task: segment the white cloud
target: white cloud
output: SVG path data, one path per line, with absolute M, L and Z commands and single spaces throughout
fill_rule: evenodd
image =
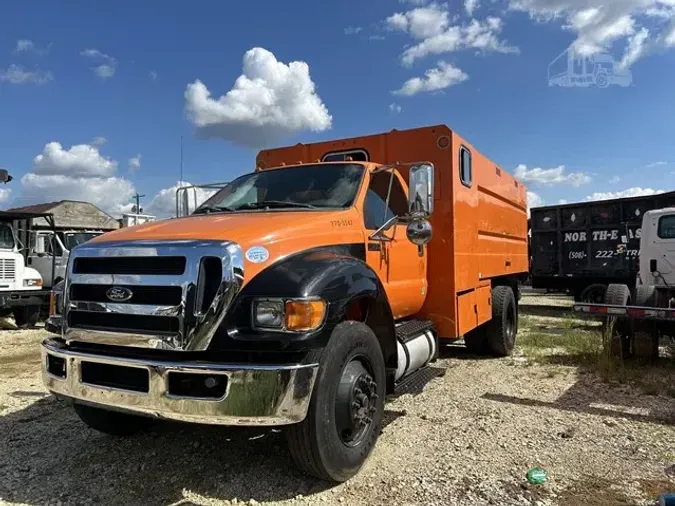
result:
M 447 28 L 449 24 L 449 13 L 446 6 L 440 6 L 436 4 L 430 4 L 430 5 L 413 9 L 404 13 L 396 13 L 386 19 L 386 24 L 390 29 L 408 32 L 414 38 L 420 40 L 436 36 L 444 32 Z
M 536 193 L 531 191 L 527 191 L 527 205 L 528 207 L 527 212 L 528 218 L 530 215 L 530 209 L 543 206 L 545 205 L 544 199 Z
M 430 55 L 436 55 L 468 49 L 475 49 L 486 52 L 517 53 L 519 49 L 509 45 L 499 38 L 502 28 L 502 22 L 500 18 L 490 16 L 482 21 L 473 18 L 468 24 L 450 25 L 458 19 L 450 16 L 448 4 L 432 3 L 422 7 L 417 7 L 405 12 L 397 12 L 386 18 L 385 25 L 391 31 L 401 31 L 407 33 L 415 43 L 407 47 L 401 55 L 401 63 L 408 68 L 416 61 Z M 475 9 L 479 4 L 473 0 L 468 0 L 467 8 Z
M 643 28 L 628 39 L 628 46 L 619 65 L 620 69 L 627 69 L 629 68 L 644 55 L 647 49 L 647 42 L 649 35 L 649 29 Z
M 608 200 L 622 198 L 644 196 L 649 196 L 664 193 L 664 190 L 656 190 L 649 188 L 632 187 L 622 191 L 614 192 L 596 192 L 591 195 L 586 197 L 585 201 L 593 201 Z
M 310 76 L 308 63 L 295 61 L 285 64 L 277 60 L 272 52 L 257 46 L 246 52 L 243 59 L 243 71 L 230 91 L 217 99 L 212 98 L 209 90 L 199 79 L 188 85 L 185 92 L 186 112 L 189 120 L 196 126 L 198 136 L 205 138 L 219 138 L 252 148 L 264 147 L 277 142 L 288 136 L 307 130 L 318 132 L 331 129 L 332 117 L 315 90 L 315 85 Z
M 527 12 L 534 19 L 540 22 L 554 22 L 562 24 L 563 29 L 575 32 L 574 48 L 583 54 L 590 54 L 610 50 L 614 42 L 626 40 L 627 48 L 622 60 L 633 63 L 645 54 L 646 37 L 643 30 L 646 22 L 651 21 L 650 25 L 658 34 L 657 38 L 668 46 L 668 35 L 664 33 L 664 29 L 653 22 L 655 20 L 661 23 L 675 20 L 675 3 L 671 0 L 616 0 L 611 2 L 604 0 L 509 0 L 510 9 Z
M 117 162 L 101 155 L 97 146 L 86 144 L 75 145 L 66 151 L 58 141 L 46 144 L 42 152 L 33 159 L 33 171 L 26 174 L 20 179 L 21 195 L 15 198 L 16 205 L 26 205 L 66 199 L 91 202 L 115 217 L 131 209 L 131 197 L 135 192 L 134 184 L 123 178 L 116 176 Z M 99 137 L 99 141 L 105 140 Z
M 128 160 L 128 170 L 131 172 L 136 172 L 140 169 L 141 165 L 141 154 L 138 154 Z
M 468 75 L 458 68 L 443 61 L 439 61 L 437 67 L 430 69 L 426 71 L 424 77 L 414 77 L 404 82 L 401 88 L 392 92 L 394 95 L 412 96 L 422 92 L 430 92 L 439 91 L 460 83 L 468 79 Z
M 91 69 L 98 77 L 105 80 L 114 76 L 115 75 L 118 62 L 115 58 L 104 53 L 97 49 L 89 48 L 91 49 L 86 49 L 80 52 L 80 55 L 89 58 L 98 60 L 102 60 L 105 62 L 91 68 Z
M 20 178 L 22 193 L 20 205 L 24 205 L 68 199 L 90 202 L 114 216 L 119 216 L 125 212 L 129 212 L 131 208 L 131 198 L 135 193 L 135 189 L 132 183 L 124 178 L 112 177 L 106 178 L 92 177 L 71 177 L 59 174 L 47 175 L 29 173 Z
M 524 182 L 533 184 L 546 186 L 559 185 L 570 185 L 576 187 L 589 183 L 592 179 L 588 174 L 581 172 L 567 173 L 564 164 L 555 168 L 549 169 L 536 168 L 528 169 L 526 165 L 521 165 L 516 167 L 514 174 L 515 178 Z
M 32 70 L 26 70 L 23 66 L 12 64 L 5 70 L 0 70 L 0 82 L 8 82 L 12 84 L 44 84 L 53 80 L 53 75 L 51 71 L 45 71 L 38 69 Z
M 563 205 L 568 203 L 569 202 L 565 199 L 559 199 L 558 202 L 559 205 Z
M 617 176 L 613 176 L 609 181 L 610 184 L 615 184 L 621 181 L 621 177 Z
M 42 48 L 38 47 L 32 40 L 26 39 L 20 39 L 16 41 L 16 46 L 14 52 L 17 53 L 33 53 L 41 55 L 47 54 L 51 48 L 52 44 L 48 44 L 46 47 Z
M 116 71 L 116 67 L 112 65 L 108 64 L 102 64 L 92 69 L 95 74 L 101 79 L 105 79 L 113 77 Z
M 157 195 L 153 198 L 150 204 L 145 208 L 144 212 L 161 218 L 166 218 L 175 216 L 176 208 L 176 191 L 179 187 L 190 186 L 191 182 L 179 181 L 175 185 L 169 188 L 160 190 Z M 210 190 L 197 188 L 193 191 L 188 191 L 188 209 L 190 213 L 210 197 L 218 190 Z
M 4 204 L 8 203 L 11 199 L 12 189 L 10 188 L 0 188 L 0 204 Z
M 464 0 L 464 6 L 466 11 L 469 16 L 473 16 L 474 11 L 479 8 L 479 0 Z
M 645 166 L 645 168 L 654 168 L 659 166 L 663 166 L 668 164 L 668 162 L 664 161 L 655 161 L 657 162 L 653 162 Z
M 467 25 L 460 26 L 458 25 L 452 26 L 443 32 L 428 38 L 417 44 L 407 48 L 401 56 L 402 64 L 407 67 L 412 65 L 415 61 L 430 55 L 454 52 L 464 49 L 477 49 L 483 51 L 491 51 L 505 53 L 515 53 L 519 52 L 518 48 L 510 46 L 503 41 L 499 40 L 498 36 L 502 28 L 502 21 L 498 18 L 490 17 L 483 23 L 474 19 Z
M 92 140 L 91 145 L 99 147 L 104 145 L 107 143 L 107 139 L 105 137 L 99 136 L 97 136 Z
M 100 154 L 98 147 L 86 144 L 75 145 L 65 151 L 59 142 L 50 142 L 45 145 L 42 152 L 33 159 L 33 171 L 39 175 L 63 175 L 69 177 L 108 177 L 113 175 L 117 168 L 117 162 L 104 157 Z
M 355 35 L 362 31 L 362 27 L 358 26 L 348 26 L 348 27 L 344 29 L 345 36 L 346 35 Z
M 399 105 L 395 103 L 391 103 L 390 105 L 389 103 L 389 110 L 393 113 L 400 113 L 402 110 L 402 106 Z
M 385 40 L 385 37 L 381 35 L 374 34 L 368 36 L 368 40 L 372 40 L 379 41 Z
M 150 71 L 149 74 L 150 78 L 154 81 L 156 81 L 158 78 L 158 73 L 155 71 Z

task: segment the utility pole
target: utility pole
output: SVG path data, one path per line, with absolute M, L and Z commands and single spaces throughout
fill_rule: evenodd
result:
M 138 191 L 132 198 L 136 200 L 136 214 L 141 214 L 140 202 L 140 198 L 143 197 L 145 197 L 145 195 L 140 195 L 139 196 Z

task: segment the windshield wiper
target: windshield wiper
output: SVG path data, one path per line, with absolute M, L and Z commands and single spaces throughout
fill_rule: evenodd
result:
M 289 201 L 269 200 L 264 200 L 259 202 L 252 202 L 238 207 L 237 210 L 242 209 L 256 209 L 269 207 L 280 208 L 286 207 L 315 209 L 318 207 L 310 204 Z
M 195 210 L 192 214 L 201 214 L 215 212 L 233 212 L 234 210 L 228 207 L 220 206 L 214 206 L 208 205 L 206 206 L 202 206 Z

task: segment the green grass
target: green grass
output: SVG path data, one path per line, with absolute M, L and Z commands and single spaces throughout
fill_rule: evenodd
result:
M 646 395 L 665 395 L 675 398 L 675 383 L 672 379 L 675 375 L 675 359 L 662 358 L 655 362 L 636 359 L 623 360 L 607 351 L 603 345 L 603 337 L 599 327 L 597 331 L 580 322 L 571 318 L 561 318 L 548 330 L 540 330 L 543 326 L 534 322 L 532 318 L 522 317 L 521 322 L 521 330 L 518 336 L 517 345 L 524 354 L 532 362 L 546 365 L 575 367 L 581 371 L 595 374 L 607 382 L 629 384 L 638 388 Z M 554 377 L 559 372 L 553 368 L 550 377 Z

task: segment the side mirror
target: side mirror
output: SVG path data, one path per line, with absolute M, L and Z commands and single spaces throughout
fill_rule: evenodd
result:
M 433 213 L 434 197 L 434 168 L 433 164 L 425 162 L 412 166 L 409 171 L 409 214 L 412 219 L 428 218 Z

